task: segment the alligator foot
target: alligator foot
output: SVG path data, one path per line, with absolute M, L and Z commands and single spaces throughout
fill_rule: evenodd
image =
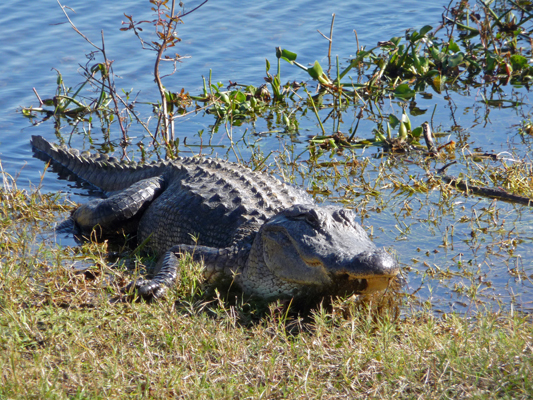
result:
M 177 269 L 179 266 L 178 258 L 173 251 L 168 251 L 160 261 L 159 265 L 156 269 L 157 273 L 152 279 L 143 279 L 132 282 L 125 289 L 126 293 L 136 292 L 138 296 L 147 299 L 158 299 L 163 297 L 168 289 L 170 287 L 174 285 L 177 277 Z
M 125 289 L 125 293 L 136 293 L 138 296 L 148 300 L 151 299 L 158 299 L 163 297 L 168 289 L 167 285 L 161 283 L 157 281 L 148 279 L 139 279 L 141 280 L 134 281 L 127 285 Z

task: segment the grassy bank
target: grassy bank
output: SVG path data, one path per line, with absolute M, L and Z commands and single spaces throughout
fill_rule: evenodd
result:
M 391 398 L 528 398 L 533 396 L 533 329 L 530 316 L 485 312 L 469 317 L 450 314 L 435 318 L 430 312 L 416 312 L 397 318 L 350 306 L 317 311 L 303 320 L 274 305 L 263 317 L 251 319 L 248 305 L 231 306 L 223 302 L 202 300 L 197 285 L 197 267 L 185 266 L 182 282 L 166 299 L 152 304 L 121 301 L 120 289 L 132 274 L 105 259 L 106 244 L 89 244 L 74 248 L 59 248 L 45 233 L 51 229 L 48 222 L 68 214 L 72 206 L 57 196 L 28 193 L 13 188 L 0 191 L 0 362 L 1 366 L 0 398 L 170 398 Z M 90 270 L 80 273 L 74 267 L 89 264 Z

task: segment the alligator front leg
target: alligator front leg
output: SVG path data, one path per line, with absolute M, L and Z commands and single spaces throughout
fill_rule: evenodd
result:
M 179 257 L 186 253 L 191 254 L 194 262 L 203 262 L 205 266 L 203 274 L 207 281 L 211 282 L 228 272 L 228 265 L 237 270 L 245 255 L 241 252 L 236 252 L 231 249 L 221 249 L 204 246 L 184 245 L 178 245 L 173 247 L 160 259 L 156 268 L 156 275 L 151 279 L 143 279 L 130 283 L 126 290 L 129 292 L 133 287 L 140 297 L 147 298 L 162 298 L 170 286 L 175 285 L 178 274 L 179 262 Z
M 90 233 L 95 227 L 99 227 L 103 233 L 109 233 L 117 231 L 143 212 L 153 200 L 161 194 L 165 188 L 165 181 L 163 177 L 158 177 L 148 178 L 137 182 L 128 188 L 105 199 L 96 199 L 82 205 L 74 211 L 71 217 L 74 222 L 80 229 L 83 233 Z

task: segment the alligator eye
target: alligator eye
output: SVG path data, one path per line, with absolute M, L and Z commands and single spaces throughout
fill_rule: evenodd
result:
M 313 227 L 317 228 L 321 226 L 324 220 L 324 217 L 322 213 L 309 206 L 305 205 L 297 205 L 290 208 L 283 212 L 284 217 L 290 220 L 297 221 L 304 221 Z
M 301 214 L 294 216 L 290 217 L 290 219 L 301 221 L 311 222 L 313 220 L 311 219 L 310 219 L 308 214 L 306 212 L 305 214 Z
M 320 225 L 320 221 L 319 216 L 315 213 L 317 212 L 311 211 L 313 212 L 308 212 L 297 215 L 292 217 L 291 219 L 295 220 L 304 221 L 310 225 L 314 227 L 316 227 Z
M 314 226 L 316 226 L 320 224 L 319 217 L 315 210 L 313 210 L 305 214 L 307 222 Z

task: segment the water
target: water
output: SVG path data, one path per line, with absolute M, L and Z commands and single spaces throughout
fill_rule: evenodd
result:
M 317 33 L 317 29 L 329 36 L 332 12 L 336 14 L 332 53 L 344 60 L 356 53 L 355 28 L 361 45 L 372 47 L 379 41 L 403 35 L 406 29 L 431 24 L 437 26 L 445 4 L 442 0 L 397 2 L 387 1 L 325 1 L 318 3 L 305 0 L 291 1 L 239 2 L 238 6 L 227 0 L 211 0 L 203 8 L 187 17 L 177 33 L 183 40 L 176 51 L 191 58 L 178 65 L 178 72 L 164 81 L 167 87 L 178 91 L 183 87 L 192 94 L 201 93 L 203 77 L 213 70 L 213 80 L 228 84 L 229 80 L 259 86 L 265 74 L 265 57 L 274 65 L 276 46 L 298 52 L 298 61 L 305 65 L 317 60 L 325 66 L 328 42 Z M 0 65 L 0 158 L 4 170 L 17 178 L 18 187 L 24 188 L 39 185 L 44 166 L 42 162 L 32 157 L 29 141 L 31 135 L 42 135 L 54 142 L 53 127 L 49 121 L 33 127 L 16 111 L 20 106 L 39 105 L 31 88 L 36 89 L 42 98 L 53 97 L 56 86 L 55 67 L 60 71 L 66 84 L 72 86 L 82 81 L 78 73 L 79 64 L 86 64 L 85 55 L 93 48 L 72 30 L 55 1 L 26 2 L 12 1 L 0 5 L 0 23 L 3 28 L 3 39 L 0 43 L 2 58 Z M 449 213 L 435 216 L 436 226 L 428 223 L 427 209 L 422 209 L 401 221 L 412 229 L 407 239 L 398 234 L 398 226 L 391 209 L 378 213 L 370 211 L 364 223 L 375 228 L 376 243 L 395 247 L 403 265 L 410 266 L 408 291 L 413 292 L 420 286 L 419 299 L 431 299 L 446 311 L 465 300 L 459 292 L 441 284 L 442 276 L 432 274 L 426 265 L 457 269 L 458 257 L 469 257 L 476 261 L 466 265 L 474 270 L 482 263 L 485 275 L 495 286 L 486 290 L 498 302 L 510 303 L 511 298 L 526 309 L 531 309 L 533 290 L 530 280 L 516 279 L 509 271 L 509 262 L 516 261 L 529 277 L 533 276 L 531 230 L 533 224 L 530 210 L 501 203 L 497 205 L 505 228 L 530 239 L 521 242 L 513 256 L 497 256 L 485 249 L 483 255 L 472 254 L 474 245 L 468 237 L 472 229 L 468 224 L 456 224 L 456 243 L 454 248 L 436 253 L 444 231 L 452 226 L 456 214 L 470 215 L 491 207 L 490 200 L 466 199 Z M 106 51 L 118 76 L 117 87 L 140 93 L 142 100 L 157 101 L 158 94 L 152 75 L 154 53 L 142 49 L 132 32 L 119 32 L 125 13 L 137 20 L 154 19 L 148 1 L 110 1 L 88 2 L 73 0 L 63 3 L 77 12 L 69 14 L 76 26 L 97 45 L 101 45 L 101 31 L 105 34 Z M 461 135 L 462 141 L 487 150 L 514 151 L 515 156 L 528 157 L 532 140 L 517 136 L 514 126 L 523 119 L 522 110 L 482 107 L 480 101 L 486 93 L 473 91 L 462 96 L 454 96 L 454 104 L 443 95 L 433 93 L 433 99 L 423 104 L 427 114 L 412 118 L 414 127 L 429 119 L 436 103 L 438 111 L 435 118 L 445 131 L 455 122 L 467 129 Z M 196 131 L 208 130 L 214 119 L 197 115 L 178 120 L 177 135 L 197 144 Z M 67 191 L 74 201 L 84 201 L 85 191 L 48 173 L 43 178 L 43 191 Z M 296 145 L 303 149 L 307 135 L 319 133 L 313 116 L 302 119 Z M 304 72 L 283 62 L 282 81 L 305 80 Z M 275 134 L 269 134 L 260 143 L 265 154 L 281 147 Z M 233 132 L 239 138 L 245 128 L 261 132 L 267 128 L 260 125 L 254 127 L 246 126 Z M 395 197 L 391 207 L 400 207 L 414 198 Z M 363 120 L 358 132 L 369 132 L 374 123 Z M 135 125 L 128 134 L 141 138 L 145 133 Z M 81 138 L 74 138 L 72 144 L 80 148 L 89 145 Z M 217 144 L 227 144 L 227 138 L 222 134 L 215 138 Z M 186 2 L 187 10 L 200 2 Z M 397 103 L 387 105 L 398 114 Z M 517 89 L 518 95 L 527 98 L 527 92 Z M 430 194 L 436 204 L 439 200 L 439 194 Z M 114 127 L 112 135 L 119 139 L 118 128 Z M 352 124 L 351 120 L 344 123 L 345 131 Z M 144 25 L 145 33 L 149 39 L 148 25 Z M 514 89 L 506 88 L 511 97 Z
M 232 1 L 210 1 L 200 10 L 188 16 L 178 32 L 184 43 L 176 50 L 181 54 L 192 56 L 179 65 L 179 72 L 164 82 L 169 87 L 184 88 L 191 93 L 199 93 L 202 87 L 201 75 L 208 76 L 213 69 L 213 80 L 227 84 L 229 80 L 260 85 L 265 74 L 265 58 L 275 60 L 274 49 L 278 46 L 296 51 L 302 63 L 311 63 L 319 56 L 326 57 L 328 43 L 315 30 L 328 34 L 332 13 L 336 13 L 333 53 L 345 56 L 355 53 L 356 47 L 353 29 L 357 29 L 360 42 L 372 45 L 386 37 L 402 34 L 405 29 L 418 26 L 420 20 L 438 21 L 443 5 L 438 1 L 421 2 L 411 1 L 400 5 L 396 2 L 324 1 L 318 7 L 315 2 L 305 1 L 286 2 L 276 1 L 256 3 L 244 2 L 236 9 Z M 36 89 L 42 98 L 52 97 L 55 91 L 56 75 L 52 68 L 60 70 L 66 84 L 72 86 L 82 81 L 77 72 L 80 64 L 85 64 L 85 54 L 93 50 L 68 24 L 56 1 L 44 1 L 33 3 L 30 8 L 27 2 L 13 1 L 0 4 L 0 15 L 4 36 L 0 46 L 2 52 L 0 92 L 0 155 L 4 168 L 11 173 L 19 175 L 18 184 L 36 183 L 42 164 L 32 158 L 29 140 L 31 135 L 49 136 L 52 131 L 49 123 L 30 128 L 16 111 L 20 106 L 39 105 L 31 88 Z M 120 32 L 121 22 L 126 20 L 123 14 L 133 15 L 136 20 L 154 19 L 148 1 L 100 1 L 96 4 L 78 0 L 63 3 L 77 12 L 69 14 L 78 28 L 97 45 L 101 45 L 101 30 L 105 35 L 106 49 L 110 59 L 115 60 L 115 73 L 122 77 L 116 86 L 139 91 L 145 99 L 156 100 L 158 95 L 152 74 L 154 53 L 142 49 L 132 32 Z M 179 132 L 193 134 L 213 121 L 180 120 Z M 299 69 L 283 65 L 283 80 L 305 79 Z M 65 187 L 52 177 L 45 180 L 47 189 L 59 190 Z M 200 3 L 185 3 L 188 9 Z

